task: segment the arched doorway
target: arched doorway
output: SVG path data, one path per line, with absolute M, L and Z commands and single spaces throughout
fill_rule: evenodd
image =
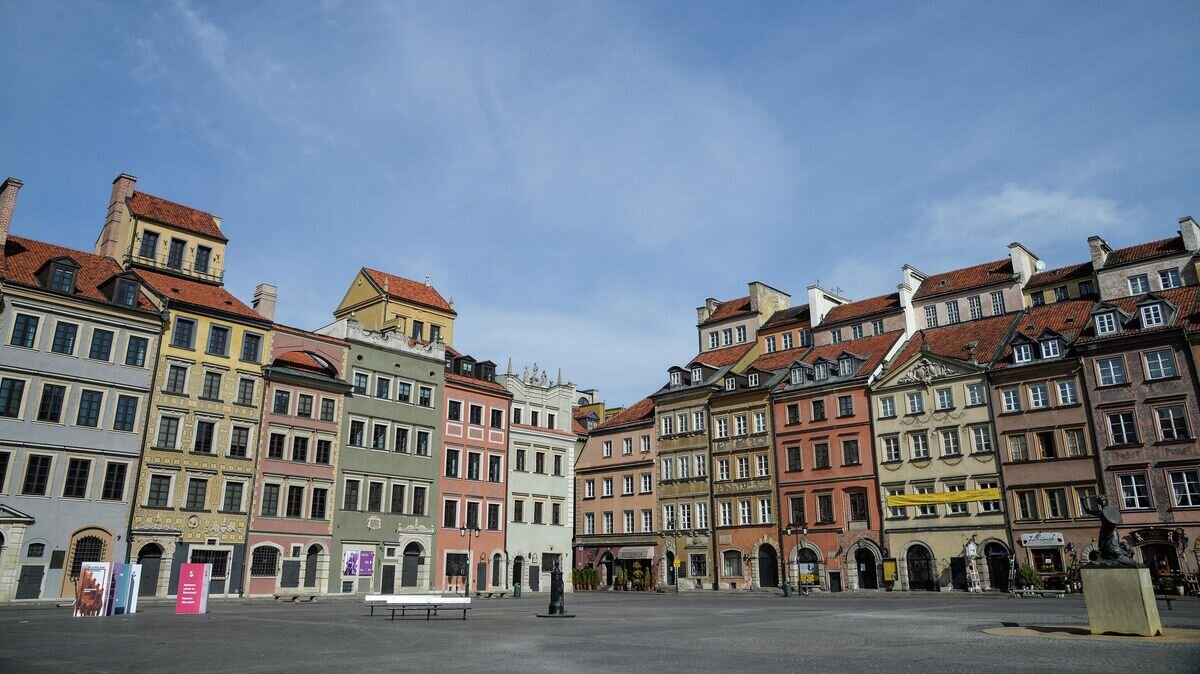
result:
M 522 577 L 524 566 L 524 558 L 521 556 L 517 556 L 513 564 L 513 574 L 512 578 L 514 586 L 519 585 L 524 585 Z
M 502 556 L 498 553 L 494 553 L 491 560 L 492 564 L 491 583 L 493 587 L 501 587 L 503 578 L 502 571 Z
M 907 551 L 908 590 L 914 590 L 937 591 L 937 585 L 933 555 L 927 546 L 918 543 L 911 546 Z
M 138 596 L 155 596 L 157 592 L 163 549 L 157 543 L 150 543 L 141 547 L 136 562 L 142 566 L 141 578 Z
M 667 585 L 675 585 L 676 581 L 676 572 L 674 564 L 675 560 L 675 555 L 673 551 L 666 551 L 666 563 Z
M 1007 548 L 1002 544 L 995 542 L 989 542 L 984 547 L 984 555 L 986 560 L 991 587 L 998 590 L 1005 591 L 1009 590 L 1010 557 Z
M 878 589 L 877 565 L 874 553 L 869 548 L 861 547 L 856 551 L 854 556 L 858 578 L 858 585 L 859 589 Z
M 91 528 L 78 531 L 73 535 L 68 547 L 68 562 L 66 567 L 68 572 L 64 575 L 62 591 L 62 596 L 74 595 L 76 582 L 79 577 L 82 564 L 86 562 L 98 562 L 105 561 L 110 554 L 111 542 L 111 537 L 106 531 L 96 528 Z
M 818 556 L 812 549 L 806 547 L 800 549 L 797 553 L 797 581 L 801 586 L 812 587 L 819 587 L 821 583 L 820 564 Z
M 418 587 L 418 571 L 421 563 L 422 549 L 418 543 L 414 542 L 410 542 L 405 548 L 403 554 L 401 574 L 401 587 Z
M 778 562 L 778 556 L 774 547 L 769 544 L 764 544 L 759 547 L 757 562 L 760 587 L 776 587 L 779 585 Z
M 606 587 L 611 587 L 615 578 L 615 563 L 614 558 L 611 552 L 606 552 L 602 557 L 600 562 L 601 572 L 601 586 Z
M 312 588 L 317 586 L 318 569 L 320 557 L 323 551 L 322 545 L 314 544 L 308 548 L 305 560 L 305 569 L 304 586 L 307 588 Z

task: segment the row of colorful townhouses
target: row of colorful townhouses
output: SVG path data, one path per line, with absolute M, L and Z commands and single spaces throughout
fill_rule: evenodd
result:
M 0 190 L 0 601 L 73 597 L 81 563 L 93 561 L 130 561 L 142 564 L 142 595 L 174 596 L 183 562 L 212 563 L 212 596 L 266 596 L 281 594 L 507 591 L 548 591 L 550 570 L 570 567 L 577 430 L 571 407 L 594 394 L 538 370 L 497 374 L 495 363 L 453 349 L 456 311 L 433 286 L 367 268 L 359 270 L 328 325 L 312 332 L 275 323 L 276 287 L 260 284 L 249 307 L 223 288 L 228 239 L 218 217 L 136 190 L 134 176 L 117 176 L 93 254 L 9 234 L 21 181 L 9 177 Z
M 1098 236 L 1088 239 L 1091 260 L 1051 270 L 1024 245 L 1012 243 L 1006 258 L 932 275 L 905 264 L 896 292 L 853 302 L 815 284 L 807 289 L 807 304 L 792 307 L 789 295 L 756 281 L 747 296 L 723 302 L 709 298 L 698 310 L 698 355 L 668 371 L 664 385 L 645 399 L 589 428 L 576 467 L 576 568 L 593 568 L 601 586 L 631 587 L 648 570 L 658 585 L 712 589 L 772 587 L 786 580 L 831 590 L 1002 590 L 1012 587 L 1023 571 L 1061 588 L 1095 552 L 1099 520 L 1090 514 L 1101 495 L 1122 511 L 1121 536 L 1158 579 L 1196 571 L 1200 549 L 1200 458 L 1196 363 L 1200 353 L 1200 308 L 1197 301 L 1200 225 L 1188 216 L 1172 238 L 1115 249 Z

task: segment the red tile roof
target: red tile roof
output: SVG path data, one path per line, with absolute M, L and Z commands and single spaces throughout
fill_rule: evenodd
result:
M 619 426 L 624 426 L 650 420 L 654 417 L 655 403 L 649 398 L 643 398 L 620 413 L 614 416 L 592 429 L 592 434 L 612 429 Z
M 1091 342 L 1121 338 L 1132 335 L 1173 330 L 1183 328 L 1192 333 L 1200 332 L 1200 316 L 1197 312 L 1197 299 L 1200 294 L 1200 286 L 1184 287 L 1157 291 L 1152 294 L 1178 307 L 1172 321 L 1168 324 L 1145 329 L 1138 327 L 1124 329 L 1112 335 L 1096 336 L 1094 330 L 1094 323 L 1089 321 L 1088 325 L 1079 339 L 1080 342 Z M 1133 316 L 1137 326 L 1141 326 L 1138 304 L 1146 295 L 1131 296 L 1106 301 L 1101 304 L 1115 307 Z
M 261 321 L 268 321 L 232 295 L 221 286 L 201 282 L 148 270 L 138 270 L 139 274 L 156 293 L 172 302 L 177 302 L 223 312 L 234 316 Z
M 833 307 L 825 316 L 822 325 L 862 319 L 876 314 L 900 312 L 902 309 L 898 292 L 851 302 Z
M 799 323 L 806 323 L 810 322 L 810 313 L 808 304 L 798 306 L 778 311 L 771 316 L 763 325 L 760 329 L 761 332 L 777 327 Z
M 488 389 L 504 395 L 511 398 L 511 393 L 502 385 L 496 382 L 473 378 L 453 373 L 447 372 L 445 376 L 446 381 Z
M 343 346 L 349 346 L 350 342 L 334 337 L 320 334 L 289 326 L 277 323 L 272 327 L 276 331 L 291 334 L 305 338 Z
M 306 351 L 291 351 L 274 358 L 272 365 L 287 367 L 331 377 L 337 377 L 336 366 L 324 362 Z
M 0 272 L 6 281 L 13 284 L 40 289 L 44 287 L 36 275 L 50 260 L 66 256 L 79 266 L 75 282 L 75 296 L 109 304 L 110 298 L 100 289 L 114 277 L 124 271 L 113 259 L 94 254 L 70 249 L 18 236 L 9 236 L 6 243 Z M 137 308 L 146 311 L 156 312 L 154 305 L 144 296 L 139 294 Z
M 751 300 L 750 296 L 744 296 L 739 298 L 719 303 L 717 307 L 709 318 L 700 324 L 703 325 L 751 313 Z
M 806 354 L 802 361 L 810 365 L 815 364 L 819 358 L 836 361 L 841 354 L 847 352 L 855 355 L 862 356 L 866 359 L 859 371 L 863 376 L 867 375 L 879 364 L 896 342 L 903 334 L 903 330 L 898 330 L 847 341 L 815 347 Z
M 921 330 L 911 337 L 892 362 L 897 365 L 902 365 L 919 353 L 924 343 L 932 354 L 971 363 L 973 354 L 975 362 L 986 365 L 996 357 L 1004 345 L 1005 337 L 1016 319 L 1020 317 L 1021 313 L 1011 313 L 937 328 Z M 968 353 L 967 346 L 974 344 L 973 350 Z
M 1070 342 L 1074 341 L 1089 324 L 1090 312 L 1094 305 L 1093 300 L 1076 300 L 1060 301 L 1045 305 L 1035 306 L 1021 313 L 1013 337 L 1020 334 L 1034 341 L 1047 330 L 1051 330 L 1061 335 Z M 1011 363 L 1012 349 L 1012 337 L 1010 337 L 994 367 L 1002 368 Z
M 384 272 L 364 267 L 363 271 L 380 289 L 387 288 L 387 292 L 390 297 L 423 305 L 451 313 L 455 313 L 453 309 L 437 290 L 430 285 L 414 281 Z
M 1124 248 L 1113 250 L 1107 257 L 1104 264 L 1105 268 L 1138 262 L 1162 256 L 1173 255 L 1187 252 L 1180 235 L 1166 239 L 1144 243 Z
M 689 362 L 688 367 L 695 364 L 701 364 L 719 368 L 736 363 L 756 344 L 753 343 L 747 343 L 706 352 L 699 354 Z
M 228 239 L 222 233 L 214 217 L 208 213 L 158 197 L 141 192 L 135 192 L 127 203 L 131 212 L 139 218 L 146 218 L 224 242 Z
M 799 359 L 807 352 L 809 347 L 798 347 L 790 349 L 764 354 L 758 357 L 750 366 L 757 369 L 767 371 L 772 371 L 786 368 Z
M 918 300 L 929 297 L 958 292 L 1003 282 L 1011 283 L 1013 279 L 1013 268 L 1011 259 L 1005 258 L 1000 260 L 989 262 L 930 276 L 923 281 L 913 298 Z
M 1093 273 L 1092 262 L 1088 262 L 1075 264 L 1036 273 L 1032 275 L 1026 285 L 1026 289 L 1032 289 L 1070 280 L 1090 277 Z

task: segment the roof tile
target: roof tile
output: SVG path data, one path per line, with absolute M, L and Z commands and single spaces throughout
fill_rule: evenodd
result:
M 222 233 L 214 217 L 209 213 L 141 192 L 135 192 L 128 202 L 128 207 L 133 214 L 141 218 L 147 218 L 220 241 L 227 243 L 227 239 Z
M 1092 300 L 1076 300 L 1057 301 L 1051 304 L 1035 306 L 1020 314 L 1013 337 L 1020 334 L 1034 341 L 1048 329 L 1066 337 L 1069 341 L 1074 341 L 1088 325 L 1090 312 L 1094 304 Z M 1002 368 L 1011 363 L 1012 349 L 1010 338 L 994 367 Z
M 1092 262 L 1087 262 L 1069 265 L 1036 273 L 1032 275 L 1026 285 L 1027 290 L 1076 279 L 1089 278 L 1093 273 Z
M 1011 282 L 1013 278 L 1013 268 L 1011 259 L 1006 258 L 993 261 L 929 276 L 921 284 L 914 296 L 916 300 L 987 286 L 1002 282 Z
M 623 411 L 595 427 L 591 432 L 594 433 L 610 429 L 617 426 L 622 426 L 647 420 L 653 418 L 655 409 L 654 402 L 649 398 L 644 398 Z
M 751 349 L 756 345 L 753 343 L 748 343 L 700 353 L 689 362 L 688 368 L 695 364 L 701 364 L 719 368 L 736 363 Z
M 993 360 L 1001 348 L 1009 329 L 1021 314 L 1016 312 L 935 328 L 921 330 L 911 337 L 892 362 L 896 364 L 903 364 L 920 352 L 925 344 L 931 354 L 967 362 L 973 361 L 985 365 Z M 967 347 L 973 343 L 974 347 L 969 352 Z
M 1200 293 L 1200 287 L 1194 286 L 1155 291 L 1152 295 L 1164 299 L 1178 308 L 1170 324 L 1148 328 L 1133 327 L 1111 335 L 1097 336 L 1094 330 L 1094 322 L 1089 321 L 1080 338 L 1079 342 L 1090 342 L 1120 338 L 1136 334 L 1142 334 L 1184 328 L 1190 333 L 1200 332 L 1200 316 L 1197 312 L 1197 298 Z M 1118 298 L 1105 301 L 1094 306 L 1101 304 L 1115 307 L 1135 317 L 1136 325 L 1140 326 L 1139 310 L 1137 304 L 1147 296 L 1145 295 Z
M 900 301 L 899 293 L 888 294 L 847 303 L 833 307 L 826 315 L 822 323 L 822 327 L 830 323 L 837 323 L 865 318 L 876 314 L 901 312 L 902 308 Z
M 1158 257 L 1188 252 L 1180 235 L 1166 239 L 1149 242 L 1114 250 L 1107 257 L 1104 264 L 1105 268 L 1138 262 Z
M 199 282 L 180 277 L 147 270 L 139 270 L 138 274 L 143 277 L 153 290 L 168 300 L 219 311 L 239 317 L 261 321 L 268 321 L 228 292 L 222 286 Z
M 806 323 L 810 321 L 810 313 L 808 304 L 804 304 L 775 312 L 763 325 L 760 329 L 760 332 L 769 329 L 797 323 Z
M 717 307 L 709 318 L 700 324 L 703 325 L 724 320 L 729 318 L 752 313 L 750 295 L 719 303 Z
M 388 273 L 364 267 L 363 270 L 373 282 L 381 288 L 386 288 L 389 296 L 394 298 L 427 306 L 443 311 L 454 313 L 453 309 L 437 290 L 430 285 L 414 281 Z
M 868 374 L 879 364 L 896 342 L 903 334 L 903 330 L 899 330 L 846 341 L 814 347 L 804 356 L 803 361 L 811 365 L 816 363 L 818 359 L 835 360 L 843 353 L 847 352 L 865 357 L 865 361 L 859 372 L 864 375 Z
M 110 258 L 17 236 L 9 236 L 5 245 L 3 263 L 0 269 L 7 282 L 28 287 L 43 289 L 42 283 L 36 275 L 51 259 L 67 257 L 79 265 L 75 282 L 75 295 L 86 299 L 108 303 L 111 299 L 100 289 L 113 277 L 124 272 L 122 268 Z M 146 311 L 157 311 L 153 304 L 144 296 L 139 294 L 137 308 Z

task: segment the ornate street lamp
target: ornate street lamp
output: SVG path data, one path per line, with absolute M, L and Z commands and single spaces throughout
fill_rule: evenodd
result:
M 464 577 L 464 597 L 469 597 L 470 585 L 470 567 L 472 563 L 473 550 L 472 549 L 472 538 L 478 538 L 482 530 L 477 526 L 470 527 L 464 526 L 459 529 L 461 537 L 467 538 L 468 544 L 468 549 L 467 564 Z

